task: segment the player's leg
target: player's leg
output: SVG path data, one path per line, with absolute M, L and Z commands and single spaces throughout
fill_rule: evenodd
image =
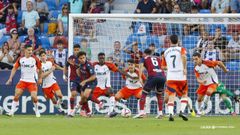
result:
M 87 87 L 86 87 L 82 89 L 83 91 L 83 96 L 82 94 L 81 99 L 78 105 L 75 106 L 74 110 L 74 114 L 81 108 L 84 106 L 86 106 L 84 108 L 87 110 L 85 111 L 90 111 L 88 109 L 90 108 L 86 108 L 87 107 L 88 99 L 92 91 L 92 90 L 89 86 L 88 84 Z
M 7 113 L 7 115 L 12 116 L 13 116 L 16 110 L 16 108 L 19 104 L 19 99 L 23 92 L 23 89 L 19 88 L 16 88 L 15 90 L 15 94 L 12 102 L 11 109 L 9 113 Z
M 189 120 L 188 119 L 184 114 L 186 107 L 188 104 L 188 95 L 187 97 L 188 93 L 188 88 L 187 81 L 178 81 L 177 84 L 178 82 L 178 87 L 177 92 L 178 96 L 182 97 L 181 98 L 180 101 L 180 107 L 181 105 L 179 116 L 185 121 Z
M 196 115 L 195 111 L 192 106 L 192 102 L 189 101 L 191 100 L 190 97 L 188 97 L 188 102 L 187 106 L 189 109 L 192 117 L 195 117 Z
M 72 117 L 73 115 L 74 117 L 74 112 L 75 102 L 75 98 L 77 95 L 77 89 L 81 89 L 80 88 L 78 84 L 74 82 L 70 82 L 70 88 L 71 92 L 70 101 L 70 109 L 68 111 L 68 116 Z
M 203 102 L 203 100 L 205 96 L 204 94 L 197 94 L 197 100 L 198 104 L 197 113 L 197 117 L 200 117 L 202 115 L 203 107 L 202 108 L 203 104 L 202 106 Z
M 88 98 L 88 100 L 90 100 L 98 105 L 101 110 L 103 104 L 102 103 L 99 99 L 98 101 L 98 97 L 99 97 L 105 94 L 103 94 L 104 89 L 103 91 L 100 87 L 95 87 L 94 90 L 93 90 Z
M 116 102 L 115 98 L 114 93 L 111 88 L 107 88 L 105 92 L 105 96 L 109 97 L 110 104 L 109 105 L 109 109 L 107 115 L 108 116 L 113 117 L 117 115 L 116 111 L 115 113 L 114 111 L 115 105 L 116 107 Z
M 223 83 L 220 83 L 217 88 L 216 92 L 220 94 L 221 96 L 223 94 L 227 96 L 228 97 L 232 98 L 236 101 L 234 102 L 239 102 L 239 97 L 229 90 L 227 89 L 226 88 Z
M 217 84 L 211 84 L 207 86 L 206 85 L 206 89 L 207 89 L 205 93 L 205 98 L 204 96 L 203 103 L 201 105 L 201 110 L 203 110 L 207 105 L 210 100 L 210 98 L 214 92 L 215 92 L 217 88 Z
M 36 116 L 36 117 L 40 117 L 41 116 L 39 111 L 38 108 L 38 104 L 37 91 L 30 91 L 31 97 L 34 105 L 34 109 Z
M 168 107 L 169 117 L 169 121 L 174 121 L 173 114 L 174 116 L 174 110 L 173 112 L 174 108 L 174 104 L 176 93 L 176 91 L 178 87 L 175 81 L 168 81 L 167 80 L 166 85 L 167 86 L 165 92 L 167 94 L 168 98 Z
M 157 82 L 155 82 L 156 86 L 155 89 L 156 87 L 156 94 L 158 106 L 158 116 L 157 114 L 156 118 L 161 119 L 163 116 L 163 111 L 162 113 L 163 107 L 163 95 L 164 87 L 166 79 L 162 77 L 160 77 L 154 80 Z
M 229 110 L 232 115 L 235 116 L 236 116 L 236 114 L 234 110 L 231 102 L 227 96 L 226 94 L 221 94 L 221 97 L 223 101 Z

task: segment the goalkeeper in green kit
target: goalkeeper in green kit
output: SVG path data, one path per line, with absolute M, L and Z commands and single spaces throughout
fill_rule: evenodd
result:
M 224 103 L 230 111 L 230 112 L 234 117 L 236 114 L 232 106 L 232 104 L 228 98 L 226 97 L 232 98 L 235 102 L 239 102 L 239 97 L 232 92 L 226 88 L 224 84 L 220 82 L 216 90 L 217 91 L 213 93 L 215 94 L 219 94 L 222 99 L 224 102 Z

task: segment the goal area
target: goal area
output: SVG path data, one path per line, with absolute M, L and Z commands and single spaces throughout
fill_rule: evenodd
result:
M 226 88 L 237 95 L 239 95 L 240 91 L 240 14 L 69 14 L 69 56 L 73 54 L 73 44 L 79 44 L 82 50 L 86 51 L 88 59 L 92 62 L 97 61 L 97 57 L 98 53 L 103 52 L 106 54 L 106 61 L 113 61 L 118 67 L 123 69 L 127 67 L 127 60 L 134 56 L 134 45 L 138 46 L 139 51 L 143 52 L 147 48 L 151 46 L 155 46 L 155 52 L 160 54 L 170 46 L 170 35 L 174 34 L 178 36 L 179 40 L 179 46 L 183 46 L 187 51 L 187 66 L 188 72 L 187 76 L 190 101 L 196 111 L 197 107 L 197 98 L 196 91 L 198 87 L 194 72 L 194 65 L 192 61 L 192 54 L 196 51 L 200 52 L 204 59 L 213 60 L 222 60 L 229 70 L 229 72 L 225 74 L 219 67 L 215 69 L 218 75 L 220 81 L 226 85 Z M 229 114 L 229 111 L 224 104 L 219 94 L 215 94 L 208 103 L 208 107 L 205 109 L 206 115 L 224 115 Z M 118 103 L 115 111 L 120 113 L 122 107 L 126 105 L 135 115 L 139 110 L 137 98 L 130 98 L 129 100 Z M 146 112 L 150 114 L 157 114 L 157 99 L 153 90 L 147 98 L 146 107 Z M 115 94 L 126 83 L 119 73 L 111 73 L 111 84 Z M 107 97 L 99 97 L 105 104 L 104 108 L 100 110 L 95 104 L 89 101 L 93 113 L 96 114 L 106 113 L 108 107 L 107 105 L 109 101 Z M 180 99 L 176 97 L 175 112 L 180 112 Z M 232 104 L 237 114 L 239 114 L 239 103 L 236 103 L 230 98 Z M 167 113 L 165 108 L 162 110 Z M 70 94 L 70 90 L 68 90 L 69 96 Z

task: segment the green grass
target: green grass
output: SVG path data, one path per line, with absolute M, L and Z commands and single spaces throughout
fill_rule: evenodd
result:
M 240 133 L 240 117 L 223 116 L 221 117 L 211 117 L 191 118 L 186 122 L 181 120 L 180 118 L 176 117 L 174 122 L 169 122 L 167 118 L 160 120 L 150 117 L 143 119 L 122 118 L 120 117 L 109 119 L 102 116 L 95 116 L 91 118 L 73 117 L 75 118 L 66 118 L 63 116 L 56 116 L 44 115 L 40 118 L 36 118 L 32 115 L 16 115 L 12 118 L 5 116 L 0 116 L 0 135 L 160 135 L 158 134 L 167 135 L 232 135 Z M 215 125 L 215 129 L 211 128 Z

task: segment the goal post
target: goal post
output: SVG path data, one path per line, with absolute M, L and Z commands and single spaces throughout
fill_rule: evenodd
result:
M 88 43 L 86 51 L 91 61 L 96 61 L 98 52 L 104 52 L 109 60 L 113 60 L 114 43 L 119 42 L 121 45 L 121 56 L 123 64 L 120 67 L 126 68 L 126 61 L 132 56 L 124 52 L 124 48 L 131 50 L 133 42 L 137 42 L 139 50 L 143 52 L 150 44 L 154 44 L 157 53 L 160 53 L 169 47 L 169 35 L 176 34 L 179 38 L 179 45 L 180 45 L 187 49 L 188 65 L 188 73 L 189 95 L 194 108 L 196 111 L 196 100 L 197 96 L 195 92 L 198 86 L 193 70 L 194 66 L 191 57 L 194 51 L 198 50 L 197 45 L 205 49 L 201 50 L 203 57 L 212 60 L 216 59 L 224 61 L 227 67 L 231 71 L 227 74 L 224 74 L 220 69 L 216 69 L 220 81 L 224 83 L 229 90 L 239 95 L 240 81 L 240 53 L 232 53 L 228 49 L 232 47 L 229 42 L 233 39 L 234 33 L 240 38 L 240 14 L 69 14 L 69 34 L 68 36 L 69 44 L 68 48 L 69 56 L 73 54 L 73 45 L 76 43 L 81 44 L 82 39 L 86 39 Z M 212 97 L 208 107 L 205 111 L 206 111 L 208 115 L 222 115 L 229 114 L 229 111 L 223 103 L 219 95 L 216 95 Z M 124 81 L 118 73 L 113 73 L 111 79 L 112 86 L 115 93 L 124 85 Z M 147 112 L 153 114 L 157 113 L 156 99 L 153 91 L 148 98 L 146 109 Z M 136 98 L 130 98 L 130 100 L 125 102 L 125 101 L 119 103 L 119 109 L 125 104 L 131 109 L 133 113 L 137 113 L 138 109 Z M 200 43 L 200 39 L 203 39 L 203 33 L 207 33 L 207 44 Z M 100 110 L 93 105 L 93 113 L 103 113 L 107 110 Z M 232 102 L 235 110 L 239 115 L 239 104 Z M 215 41 L 216 33 L 221 34 L 219 42 Z M 178 113 L 179 109 L 179 99 L 177 99 L 176 110 Z M 213 50 L 211 47 L 209 41 L 214 41 Z M 106 102 L 108 102 L 107 98 L 102 97 L 100 98 Z M 217 32 L 218 28 L 222 32 Z M 240 39 L 238 45 L 240 46 Z M 70 90 L 68 90 L 69 94 L 70 96 Z M 115 110 L 119 112 L 121 110 Z

